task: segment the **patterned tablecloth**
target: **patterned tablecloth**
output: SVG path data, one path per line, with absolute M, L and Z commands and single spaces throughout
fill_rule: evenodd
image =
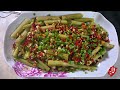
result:
M 3 45 L 5 32 L 9 24 L 16 19 L 18 15 L 14 14 L 11 14 L 11 15 L 5 18 L 0 18 L 0 79 L 14 79 L 18 78 L 15 72 L 9 67 L 5 61 L 4 55 L 3 52 Z M 114 66 L 118 68 L 116 74 L 112 77 L 111 77 L 107 74 L 103 77 L 98 78 L 99 79 L 120 79 L 120 68 L 119 70 L 120 64 L 120 53 L 117 61 L 115 65 Z M 92 79 L 90 78 L 78 78 L 81 79 Z M 4 14 L 0 12 L 0 16 Z M 98 79 L 96 78 L 94 78 L 94 79 Z M 74 79 L 76 78 L 71 78 Z

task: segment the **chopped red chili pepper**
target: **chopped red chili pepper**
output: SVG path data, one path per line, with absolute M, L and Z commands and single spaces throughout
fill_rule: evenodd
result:
M 72 30 L 74 26 L 70 26 L 69 29 Z
M 77 63 L 81 61 L 81 59 L 76 57 L 74 59 L 76 60 L 73 60 Z
M 97 37 L 100 41 L 101 37 L 100 34 L 97 34 Z
M 86 27 L 85 23 L 82 23 L 82 27 L 83 29 L 87 29 L 87 25 Z
M 90 35 L 91 40 L 93 38 L 95 37 L 92 35 Z
M 73 26 L 70 26 L 69 29 L 74 32 L 77 32 L 78 30 L 78 28 Z
M 91 59 L 92 62 L 95 62 L 94 59 Z
M 72 51 L 71 50 L 70 55 L 73 55 L 74 52 Z
M 90 57 L 89 56 L 88 52 L 87 54 L 86 52 L 86 58 Z
M 35 51 L 35 47 L 30 47 L 30 52 L 31 52 Z
M 41 25 L 39 24 L 35 25 L 41 27 Z
M 69 35 L 69 38 L 72 39 L 72 35 Z
M 96 34 L 95 30 L 93 36 L 96 37 L 97 37 L 97 32 Z
M 75 31 L 78 31 L 78 28 L 76 27 L 74 27 Z
M 76 40 L 75 45 L 81 47 L 82 45 L 82 39 L 78 39 L 80 40 Z
M 64 26 L 60 26 L 60 30 L 63 30 L 61 31 L 65 30 L 65 27 Z
M 65 39 L 60 39 L 64 42 L 67 40 Z
M 36 30 L 36 24 L 34 22 L 32 25 L 32 29 L 35 30 Z
M 33 33 L 30 33 L 27 38 L 31 38 L 35 35 Z
M 43 57 L 43 52 L 40 52 L 39 55 L 41 57 Z
M 46 61 L 42 59 L 41 61 L 44 63 Z
M 26 39 L 22 45 L 25 46 L 26 46 L 32 41 L 27 39 Z
M 103 41 L 107 42 L 110 42 L 109 38 L 108 37 Z
M 68 63 L 68 60 L 64 60 L 62 61 Z
M 32 56 L 29 56 L 28 62 L 32 61 L 36 61 L 35 60 Z

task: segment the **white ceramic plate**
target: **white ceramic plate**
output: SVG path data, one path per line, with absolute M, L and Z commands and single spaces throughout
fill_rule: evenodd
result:
M 74 73 L 69 73 L 68 72 L 67 77 L 101 77 L 105 75 L 108 71 L 110 67 L 114 65 L 117 60 L 119 51 L 118 52 L 119 48 L 118 43 L 118 38 L 115 27 L 101 14 L 97 12 L 85 11 L 42 11 L 38 12 L 35 12 L 36 15 L 34 16 L 32 12 L 28 13 L 24 13 L 20 15 L 17 19 L 10 24 L 7 29 L 4 40 L 4 55 L 8 64 L 12 67 L 15 62 L 14 61 L 12 55 L 12 47 L 13 41 L 10 37 L 10 35 L 22 21 L 26 18 L 31 18 L 37 16 L 45 16 L 49 14 L 57 16 L 58 15 L 70 14 L 75 13 L 82 13 L 84 17 L 87 17 L 94 18 L 96 23 L 99 24 L 108 31 L 111 44 L 114 44 L 115 46 L 114 48 L 109 51 L 108 50 L 108 55 L 103 59 L 106 59 L 102 61 L 98 66 L 98 67 L 97 71 L 92 72 L 88 72 L 86 75 L 83 71 L 78 71 Z

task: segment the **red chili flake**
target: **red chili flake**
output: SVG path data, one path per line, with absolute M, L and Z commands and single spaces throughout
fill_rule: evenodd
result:
M 77 32 L 78 30 L 78 28 L 73 26 L 70 26 L 69 29 L 74 32 Z
M 76 57 L 74 61 L 77 63 L 81 61 L 81 59 Z
M 70 47 L 68 46 L 67 50 L 71 51 L 70 50 Z
M 95 62 L 94 59 L 91 59 L 92 62 Z
M 89 60 L 85 59 L 84 64 L 87 65 L 87 61 Z
M 72 39 L 72 35 L 69 35 L 69 38 Z
M 74 27 L 75 31 L 78 31 L 78 28 L 76 27 Z
M 93 37 L 97 37 L 97 33 L 95 32 L 94 31 Z
M 92 35 L 90 35 L 91 40 L 93 38 L 95 37 Z
M 97 37 L 100 41 L 101 38 L 100 33 L 99 35 L 98 33 Z
M 89 56 L 88 52 L 87 54 L 86 52 L 86 58 L 90 57 Z
M 96 27 L 96 25 L 92 25 L 95 27 Z
M 65 39 L 60 39 L 64 42 L 67 40 Z
M 41 57 L 43 57 L 43 52 L 40 52 L 39 55 Z
M 75 27 L 72 26 L 70 26 L 69 29 L 71 30 Z
M 68 60 L 64 60 L 62 61 L 68 63 Z
M 82 33 L 78 31 L 75 33 L 79 34 Z
M 29 56 L 29 58 L 28 62 L 33 61 L 35 61 L 35 59 L 31 56 Z
M 32 41 L 27 39 L 26 39 L 22 45 L 25 46 L 26 46 Z
M 38 23 L 37 26 L 41 27 L 40 23 L 39 25 Z
M 105 42 L 110 42 L 109 38 L 108 40 L 105 40 Z
M 95 42 L 96 45 L 98 45 L 98 42 Z
M 35 49 L 35 47 L 30 47 L 30 52 L 33 52 Z
M 92 31 L 94 31 L 95 33 L 96 29 L 96 25 L 93 25 L 92 27 Z
M 76 40 L 75 45 L 81 47 L 82 43 L 82 39 L 78 39 L 80 40 Z
M 32 25 L 32 29 L 35 30 L 36 30 L 36 26 L 34 22 Z
M 84 24 L 82 24 L 82 28 L 85 29 L 87 29 L 87 26 Z
M 34 35 L 35 34 L 30 33 L 27 38 L 32 38 Z
M 108 74 L 112 77 L 116 72 L 117 68 L 113 66 L 109 68 L 111 69 L 108 70 Z
M 71 51 L 70 54 L 71 55 L 75 52 Z
M 94 48 L 96 47 L 91 47 L 92 50 L 96 49 Z
M 44 60 L 40 60 L 44 63 L 46 61 Z
M 66 29 L 62 26 L 60 26 L 60 30 L 62 30 L 62 31 Z
M 79 41 L 77 40 L 75 43 L 76 47 L 77 46 L 79 45 Z
M 108 37 L 103 41 L 107 42 L 110 42 L 109 38 Z

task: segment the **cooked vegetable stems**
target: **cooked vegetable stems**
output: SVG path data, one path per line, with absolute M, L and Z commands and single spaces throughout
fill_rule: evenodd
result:
M 79 14 L 74 14 L 64 15 L 63 14 L 62 19 L 75 19 L 82 18 L 84 16 L 82 14 L 78 13 Z
M 111 49 L 112 47 L 113 49 L 114 45 L 110 43 L 108 32 L 101 26 L 100 25 L 95 23 L 94 18 L 89 18 L 83 17 L 83 14 L 79 13 L 75 13 L 77 14 L 72 14 L 57 16 L 38 16 L 34 18 L 30 19 L 25 19 L 17 28 L 11 35 L 11 38 L 15 39 L 15 42 L 13 46 L 13 51 L 12 56 L 13 54 L 14 59 L 27 65 L 31 67 L 34 67 L 39 68 L 45 71 L 53 71 L 53 72 L 57 70 L 60 71 L 64 71 L 73 72 L 79 70 L 86 70 L 93 71 L 97 69 L 97 62 L 99 62 L 102 57 L 107 53 L 107 48 Z
M 18 36 L 19 35 L 24 31 L 23 26 L 31 22 L 30 19 L 25 19 L 17 28 L 11 35 L 11 39 L 12 38 L 16 39 Z

